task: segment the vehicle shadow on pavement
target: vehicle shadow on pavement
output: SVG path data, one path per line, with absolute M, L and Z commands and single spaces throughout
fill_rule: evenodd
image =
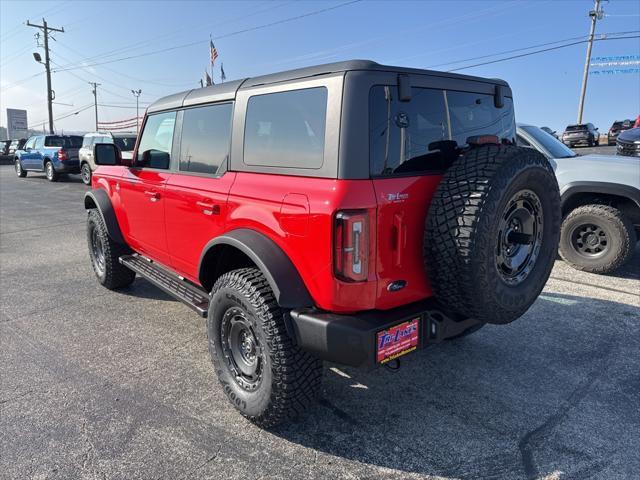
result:
M 138 298 L 174 302 L 179 303 L 176 299 L 140 276 L 136 276 L 134 283 L 127 287 L 116 290 L 118 293 Z
M 640 466 L 640 461 L 634 453 L 640 449 L 640 413 L 637 408 L 640 401 L 640 378 L 632 365 L 640 344 L 640 308 L 632 305 L 575 296 L 544 292 L 523 318 L 507 326 L 489 325 L 469 337 L 440 344 L 403 359 L 401 368 L 394 372 L 384 369 L 367 372 L 329 365 L 325 370 L 324 397 L 316 408 L 296 423 L 280 427 L 272 431 L 275 435 L 318 451 L 319 464 L 323 455 L 336 456 L 367 465 L 373 465 L 402 472 L 460 478 L 572 478 L 600 475 L 604 478 L 632 476 Z

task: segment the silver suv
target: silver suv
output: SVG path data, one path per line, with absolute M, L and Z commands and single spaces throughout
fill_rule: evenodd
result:
M 113 143 L 118 146 L 124 159 L 131 159 L 137 138 L 136 133 L 112 133 L 108 132 L 104 133 L 98 132 L 86 134 L 83 139 L 82 147 L 79 151 L 80 169 L 82 180 L 87 185 L 91 185 L 92 172 L 95 170 L 96 166 L 93 156 L 93 145 L 99 143 Z

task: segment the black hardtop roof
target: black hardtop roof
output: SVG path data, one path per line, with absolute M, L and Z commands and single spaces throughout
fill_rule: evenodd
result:
M 351 71 L 381 71 L 464 79 L 508 86 L 505 81 L 498 79 L 490 79 L 453 73 L 412 68 L 382 65 L 370 60 L 351 60 L 319 65 L 237 80 L 196 89 L 189 90 L 163 97 L 150 105 L 146 111 L 150 113 L 175 108 L 219 101 L 233 100 L 238 90 L 246 88 L 283 82 L 321 75 Z

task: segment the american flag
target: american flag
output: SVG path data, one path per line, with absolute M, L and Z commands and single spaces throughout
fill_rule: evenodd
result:
M 211 39 L 210 42 L 210 62 L 213 67 L 215 61 L 218 57 L 218 53 L 216 48 Z

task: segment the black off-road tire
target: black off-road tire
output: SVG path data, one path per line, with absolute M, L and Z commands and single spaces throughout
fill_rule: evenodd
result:
M 549 277 L 557 252 L 561 219 L 560 199 L 557 181 L 548 160 L 534 149 L 491 145 L 471 149 L 455 162 L 445 174 L 433 198 L 426 222 L 424 245 L 425 266 L 436 297 L 445 305 L 464 316 L 477 319 L 484 323 L 503 324 L 514 321 L 528 309 L 538 296 Z M 497 266 L 499 240 L 505 232 L 499 228 L 511 202 L 522 192 L 532 192 L 537 197 L 540 213 L 538 234 L 531 250 L 537 252 L 526 265 L 525 275 L 509 284 Z
M 271 427 L 297 416 L 315 401 L 321 387 L 322 367 L 321 361 L 297 347 L 287 333 L 285 326 L 285 311 L 278 306 L 271 289 L 263 274 L 257 268 L 243 268 L 226 273 L 218 279 L 212 289 L 207 324 L 209 351 L 219 380 L 228 399 L 241 414 L 263 428 Z M 251 390 L 242 386 L 243 380 L 236 375 L 234 360 L 230 357 L 228 347 L 223 348 L 223 332 L 230 311 L 242 315 L 252 331 L 261 352 L 259 358 L 261 365 L 259 380 L 251 385 Z
M 90 165 L 86 162 L 84 162 L 81 166 L 80 174 L 82 180 L 85 185 L 91 185 L 91 181 L 92 173 Z
M 101 285 L 109 289 L 114 290 L 130 285 L 135 280 L 135 273 L 131 270 L 119 263 L 119 256 L 130 254 L 131 250 L 126 246 L 115 241 L 109 236 L 103 219 L 100 213 L 97 209 L 92 209 L 88 211 L 87 224 L 87 238 L 90 258 L 93 269 Z M 103 261 L 98 261 L 93 242 L 93 236 L 95 231 L 97 241 L 101 242 L 101 248 Z
M 583 271 L 600 274 L 611 273 L 629 261 L 633 255 L 637 240 L 637 235 L 632 223 L 620 210 L 608 205 L 591 204 L 579 207 L 571 211 L 565 218 L 562 224 L 559 251 L 563 260 L 574 268 Z M 595 251 L 591 254 L 581 251 L 578 243 L 582 230 L 594 231 L 601 232 L 605 243 L 601 253 Z
M 27 171 L 25 171 L 22 167 L 20 160 L 16 159 L 14 165 L 16 173 L 19 178 L 25 178 L 27 175 Z
M 47 160 L 44 165 L 44 169 L 47 180 L 51 182 L 55 182 L 58 180 L 59 176 L 58 171 L 57 173 L 51 161 L 52 160 Z

